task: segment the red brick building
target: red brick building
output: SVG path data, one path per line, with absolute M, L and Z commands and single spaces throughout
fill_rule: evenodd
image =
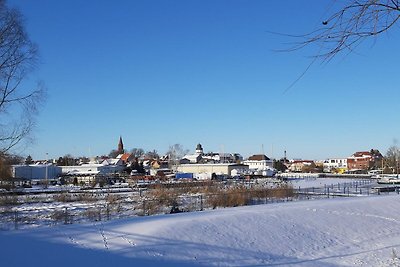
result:
M 347 158 L 347 166 L 348 170 L 367 170 L 371 168 L 375 165 L 376 161 L 381 160 L 383 157 L 379 151 L 377 150 L 371 149 L 371 151 L 363 151 L 354 153 L 353 155 Z

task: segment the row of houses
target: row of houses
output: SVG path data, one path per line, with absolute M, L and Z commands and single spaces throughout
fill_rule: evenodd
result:
M 293 172 L 301 172 L 308 168 L 313 167 L 328 173 L 333 172 L 337 173 L 354 172 L 365 172 L 371 169 L 377 169 L 382 167 L 382 162 L 383 156 L 379 151 L 375 149 L 371 149 L 370 151 L 362 151 L 356 152 L 350 156 L 346 158 L 333 158 L 327 159 L 323 161 L 301 160 L 297 160 L 289 161 L 287 165 L 288 169 Z
M 265 155 L 261 154 L 252 155 L 246 160 L 238 153 L 218 153 L 212 152 L 204 153 L 201 143 L 196 145 L 195 153 L 185 155 L 179 160 L 179 164 L 172 166 L 168 155 L 156 159 L 136 158 L 132 153 L 124 153 L 121 137 L 118 146 L 118 151 L 122 153 L 114 158 L 99 158 L 73 166 L 58 166 L 44 162 L 13 166 L 13 176 L 17 178 L 32 179 L 54 179 L 61 176 L 84 177 L 92 177 L 98 175 L 107 175 L 121 173 L 131 169 L 134 176 L 136 170 L 130 166 L 141 166 L 142 172 L 149 175 L 158 176 L 168 173 L 191 173 L 195 177 L 199 179 L 205 179 L 210 178 L 214 175 L 223 175 L 234 176 L 253 175 L 272 176 L 277 172 L 274 168 L 274 161 Z M 284 159 L 283 162 L 288 172 L 335 172 L 342 173 L 350 171 L 366 170 L 370 169 L 378 163 L 383 158 L 381 154 L 378 150 L 371 149 L 370 151 L 357 152 L 346 158 L 333 158 L 322 161 L 302 160 L 290 160 Z

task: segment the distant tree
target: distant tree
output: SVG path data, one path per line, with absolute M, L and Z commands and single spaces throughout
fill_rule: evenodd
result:
M 143 166 L 143 163 L 138 163 L 140 162 L 136 161 L 132 164 L 132 170 L 136 170 L 138 174 L 145 174 L 146 171 L 145 170 Z
M 379 150 L 375 149 L 371 149 L 370 152 L 374 160 L 373 161 L 370 167 L 371 170 L 381 169 L 383 166 L 382 167 L 383 161 L 383 157 Z
M 131 155 L 132 153 L 135 158 L 139 158 L 145 154 L 144 150 L 141 148 L 133 148 L 131 151 Z
M 81 156 L 83 157 L 80 157 L 76 160 L 80 163 L 78 164 L 87 164 L 91 161 L 90 160 L 88 157 Z
M 308 165 L 304 165 L 302 166 L 302 170 L 300 170 L 304 173 L 307 173 L 316 172 L 316 166 L 314 162 L 312 162 L 312 163 Z
M 33 160 L 31 156 L 29 154 L 25 160 L 25 165 L 29 165 L 33 163 Z
M 284 172 L 286 171 L 287 167 L 284 163 L 285 163 L 285 159 L 275 160 L 274 158 L 273 162 L 273 166 L 277 171 Z
M 397 172 L 399 167 L 399 162 L 400 150 L 396 145 L 392 145 L 394 146 L 389 147 L 387 151 L 384 159 L 384 163 L 385 167 L 389 168 L 393 171 L 391 172 Z
M 151 151 L 149 151 L 145 153 L 145 157 L 149 159 L 158 159 L 160 158 L 158 152 L 155 150 Z
M 13 155 L 2 153 L 0 153 L 0 180 L 10 180 L 12 177 L 12 173 L 11 169 L 12 165 L 15 165 L 20 164 L 23 162 L 23 158 L 17 155 Z
M 23 26 L 23 19 L 18 10 L 9 8 L 6 4 L 5 0 L 0 0 L 0 126 L 0 152 L 5 153 L 18 144 L 23 140 L 27 140 L 34 126 L 34 118 L 37 113 L 39 107 L 44 99 L 44 87 L 40 84 L 35 87 L 25 86 L 23 82 L 34 68 L 37 61 L 37 49 L 28 36 Z
M 7 160 L 7 156 L 3 153 L 0 153 L 0 180 L 7 180 L 11 179 L 12 175 L 11 170 L 11 166 L 8 162 Z
M 77 165 L 77 161 L 72 155 L 68 154 L 61 157 L 58 159 L 56 164 L 59 166 L 73 166 Z
M 115 158 L 119 155 L 119 151 L 114 149 L 113 150 L 112 149 L 108 155 L 110 158 Z
M 171 165 L 176 165 L 182 157 L 188 153 L 189 151 L 188 149 L 184 149 L 184 147 L 180 144 L 175 144 L 171 146 L 170 146 L 166 154 L 167 154 L 168 157 Z

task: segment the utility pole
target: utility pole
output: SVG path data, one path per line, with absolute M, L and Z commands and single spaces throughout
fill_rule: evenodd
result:
M 46 163 L 45 170 L 45 187 L 47 190 L 48 184 L 48 153 L 46 153 L 46 161 L 45 165 Z

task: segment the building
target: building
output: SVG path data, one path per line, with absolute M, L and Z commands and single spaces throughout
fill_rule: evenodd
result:
M 117 150 L 118 152 L 118 154 L 124 154 L 124 147 L 121 135 L 120 137 Z
M 243 159 L 241 155 L 237 153 L 232 154 L 230 153 L 218 153 L 212 152 L 204 153 L 203 149 L 201 144 L 200 143 L 196 145 L 195 153 L 193 154 L 188 154 L 183 157 L 180 161 L 181 164 L 200 163 L 237 163 L 242 161 Z
M 58 178 L 61 174 L 62 173 L 62 169 L 58 166 L 50 164 L 33 164 L 29 165 L 13 165 L 12 168 L 12 172 L 13 178 L 16 178 L 33 180 L 54 179 Z
M 326 172 L 335 172 L 342 173 L 348 170 L 347 162 L 347 158 L 330 158 L 332 159 L 328 159 L 323 162 L 323 171 Z
M 123 154 L 119 154 L 116 158 L 116 159 L 120 159 L 124 164 L 127 164 L 133 162 L 135 160 L 135 156 L 133 154 L 129 153 L 125 153 Z
M 201 144 L 200 143 L 196 145 L 195 153 L 193 154 L 188 154 L 183 157 L 180 161 L 181 164 L 194 163 L 198 163 L 201 161 L 203 154 L 203 149 Z
M 351 156 L 347 158 L 347 164 L 349 171 L 363 170 L 367 170 L 370 169 L 378 162 L 384 157 L 382 155 L 378 150 L 372 149 L 369 151 L 362 151 L 356 152 Z
M 177 171 L 183 173 L 191 173 L 199 175 L 204 174 L 209 178 L 211 178 L 213 174 L 220 175 L 225 175 L 232 176 L 232 172 L 235 170 L 234 174 L 235 173 L 240 172 L 245 172 L 249 170 L 249 166 L 248 165 L 232 163 L 217 163 L 215 164 L 184 164 L 180 165 L 177 167 Z
M 92 163 L 73 166 L 60 166 L 62 171 L 62 174 L 67 175 L 85 175 L 106 174 L 112 174 L 121 172 L 124 170 L 125 166 L 122 160 L 120 159 L 106 159 L 99 163 Z
M 315 165 L 314 161 L 310 160 L 292 160 L 294 161 L 290 161 L 288 168 L 291 172 L 307 172 L 312 171 L 314 170 L 316 165 Z
M 243 164 L 248 165 L 250 170 L 254 170 L 261 171 L 274 168 L 273 167 L 273 161 L 265 155 L 261 154 L 256 154 L 258 155 L 253 155 L 248 158 L 247 160 L 243 161 Z

